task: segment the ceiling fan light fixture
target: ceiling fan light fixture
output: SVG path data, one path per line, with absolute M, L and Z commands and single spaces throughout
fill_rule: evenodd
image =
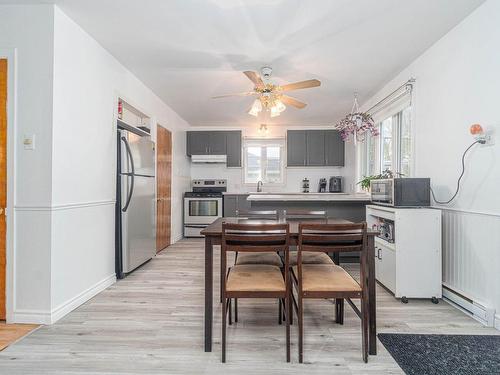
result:
M 276 100 L 275 102 L 275 106 L 280 113 L 284 111 L 286 108 L 286 107 L 281 100 Z
M 274 107 L 271 107 L 270 112 L 270 117 L 276 117 L 280 115 L 280 112 L 276 106 L 272 106 Z
M 247 113 L 253 116 L 258 116 L 258 115 L 262 110 L 262 104 L 260 100 L 261 99 L 255 99 L 255 100 L 251 108 Z

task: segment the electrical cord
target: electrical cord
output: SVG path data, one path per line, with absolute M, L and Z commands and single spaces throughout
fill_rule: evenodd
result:
M 440 201 L 436 199 L 434 192 L 432 188 L 430 189 L 432 196 L 432 197 L 436 203 L 441 204 L 447 204 L 454 200 L 455 198 L 458 194 L 460 187 L 460 183 L 463 176 L 465 172 L 465 157 L 468 151 L 475 145 L 479 143 L 484 145 L 485 141 L 483 140 L 477 140 L 468 147 L 464 152 L 462 156 L 461 162 L 462 164 L 462 171 L 457 181 L 457 186 L 456 190 L 454 194 L 449 200 L 445 201 Z

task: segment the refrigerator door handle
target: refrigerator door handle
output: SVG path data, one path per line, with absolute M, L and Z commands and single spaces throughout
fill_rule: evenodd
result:
M 126 137 L 122 136 L 121 139 L 124 143 L 126 148 L 127 154 L 130 161 L 131 169 L 131 173 L 126 174 L 131 177 L 131 182 L 129 192 L 125 206 L 122 209 L 123 212 L 126 212 L 128 208 L 131 201 L 132 196 L 134 188 L 135 170 L 134 163 L 132 155 L 128 141 L 127 141 Z

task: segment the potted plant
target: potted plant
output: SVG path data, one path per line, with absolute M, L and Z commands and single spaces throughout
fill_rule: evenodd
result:
M 394 178 L 395 175 L 399 176 L 399 177 L 404 175 L 398 172 L 394 172 L 388 169 L 386 169 L 381 173 L 377 175 L 365 176 L 362 177 L 364 178 L 357 183 L 357 184 L 361 185 L 362 189 L 368 192 L 370 191 L 370 184 L 372 180 L 381 179 L 387 179 Z

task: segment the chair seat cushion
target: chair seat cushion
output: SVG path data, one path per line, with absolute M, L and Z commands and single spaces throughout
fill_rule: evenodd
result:
M 335 264 L 332 260 L 326 253 L 318 252 L 308 252 L 304 251 L 302 254 L 302 264 Z M 297 263 L 298 252 L 294 251 L 295 252 L 290 252 L 289 260 L 290 266 L 294 266 L 298 264 Z
M 355 279 L 346 271 L 341 267 L 336 265 L 318 264 L 306 264 L 302 266 L 302 288 L 303 292 L 361 292 L 361 287 Z M 296 277 L 298 278 L 298 267 L 294 265 L 293 270 Z
M 235 264 L 238 265 L 246 265 L 253 264 L 270 265 L 280 267 L 282 266 L 281 258 L 277 253 L 267 252 L 258 252 L 254 253 L 250 252 L 239 252 Z
M 229 292 L 278 292 L 285 291 L 285 282 L 280 268 L 276 266 L 266 265 L 235 265 L 230 269 L 226 285 L 226 290 Z

